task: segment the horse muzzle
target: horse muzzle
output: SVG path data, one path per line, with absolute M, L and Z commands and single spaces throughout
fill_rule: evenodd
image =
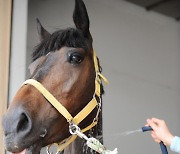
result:
M 25 139 L 31 131 L 32 129 L 32 121 L 30 117 L 26 111 L 22 108 L 20 107 L 16 107 L 18 108 L 14 108 L 11 112 L 7 112 L 7 113 L 8 114 L 4 115 L 2 125 L 3 125 L 4 137 L 4 142 L 7 150 L 12 152 L 16 152 L 23 151 L 27 143 L 25 143 Z

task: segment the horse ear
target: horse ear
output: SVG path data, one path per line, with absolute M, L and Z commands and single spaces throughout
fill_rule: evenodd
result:
M 73 19 L 77 29 L 81 30 L 82 31 L 84 36 L 87 38 L 91 37 L 89 29 L 89 19 L 85 5 L 83 1 L 81 0 L 75 0 L 75 6 L 73 15 Z
M 38 18 L 36 18 L 37 25 L 37 29 L 40 41 L 42 41 L 50 36 L 51 34 L 45 29 L 44 28 L 41 24 Z

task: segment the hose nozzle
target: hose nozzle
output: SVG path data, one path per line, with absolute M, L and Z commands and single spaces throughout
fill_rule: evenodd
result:
M 142 127 L 142 132 L 151 131 L 153 130 L 151 126 L 146 126 Z

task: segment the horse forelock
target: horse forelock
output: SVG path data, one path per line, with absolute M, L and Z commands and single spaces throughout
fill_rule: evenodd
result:
M 92 42 L 83 36 L 83 34 L 80 30 L 73 28 L 68 28 L 64 30 L 60 30 L 56 31 L 44 40 L 41 42 L 36 46 L 34 51 L 32 55 L 32 61 L 34 61 L 38 58 L 44 55 L 46 55 L 50 52 L 54 52 L 65 46 L 68 47 L 78 48 L 82 48 L 86 51 L 90 51 L 91 50 Z

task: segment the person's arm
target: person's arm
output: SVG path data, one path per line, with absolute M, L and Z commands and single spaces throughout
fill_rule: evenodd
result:
M 172 141 L 171 146 L 170 144 L 170 148 L 172 151 L 180 153 L 180 137 L 175 136 Z

